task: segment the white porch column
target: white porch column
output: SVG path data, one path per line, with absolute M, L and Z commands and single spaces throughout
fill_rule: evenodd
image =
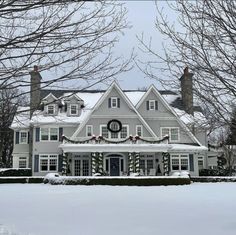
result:
M 135 173 L 140 173 L 140 153 L 135 153 Z
M 63 155 L 62 170 L 62 175 L 65 176 L 67 175 L 67 160 L 68 162 L 67 158 L 67 154 L 63 151 Z
M 170 169 L 170 154 L 168 153 L 163 152 L 162 154 L 163 158 L 162 162 L 163 160 L 164 175 L 167 176 L 169 175 Z
M 101 175 L 104 171 L 103 168 L 103 153 L 99 153 L 98 158 L 98 170 Z
M 128 156 L 128 166 L 129 174 L 134 172 L 134 157 L 132 153 L 129 153 Z
M 91 156 L 92 168 L 92 174 L 93 176 L 96 172 L 96 164 L 97 166 L 96 161 L 96 154 L 94 151 L 91 155 L 93 156 Z

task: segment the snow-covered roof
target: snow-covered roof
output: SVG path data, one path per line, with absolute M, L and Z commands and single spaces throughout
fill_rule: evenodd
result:
M 15 129 L 18 128 L 27 128 L 29 127 L 30 117 L 30 107 L 18 107 L 17 112 L 17 113 L 14 117 L 13 121 L 11 125 L 11 128 Z

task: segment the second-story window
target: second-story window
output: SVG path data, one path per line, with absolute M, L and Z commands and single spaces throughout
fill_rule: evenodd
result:
M 108 100 L 108 107 L 111 108 L 120 108 L 120 98 L 116 97 L 110 97 Z
M 146 103 L 146 109 L 149 110 L 158 110 L 158 101 L 156 100 L 148 100 Z
M 41 141 L 57 141 L 58 139 L 58 128 L 41 128 Z
M 20 144 L 27 144 L 27 142 L 28 132 L 22 131 L 20 133 L 20 142 L 19 140 Z
M 78 105 L 76 104 L 71 104 L 70 107 L 70 115 L 77 115 L 78 113 Z
M 173 142 L 178 142 L 179 140 L 179 128 L 177 127 L 165 127 L 161 128 L 161 134 L 162 138 L 168 135 L 170 139 L 169 140 Z
M 136 135 L 138 136 L 142 136 L 143 134 L 143 126 L 141 125 L 136 125 Z
M 53 104 L 51 104 L 47 106 L 47 113 L 51 115 L 55 114 L 55 105 Z
M 93 135 L 93 126 L 91 125 L 87 125 L 86 128 L 86 136 L 88 137 Z

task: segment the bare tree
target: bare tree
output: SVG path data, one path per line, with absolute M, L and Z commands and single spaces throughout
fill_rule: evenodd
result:
M 112 51 L 115 44 L 118 40 L 118 35 L 124 31 L 128 26 L 126 20 L 126 10 L 122 3 L 113 1 L 95 1 L 90 2 L 82 1 L 41 0 L 27 1 L 10 0 L 12 1 L 0 1 L 0 92 L 9 89 L 19 88 L 26 93 L 29 91 L 29 72 L 35 64 L 38 65 L 41 73 L 47 70 L 47 77 L 42 80 L 42 88 L 49 86 L 60 86 L 69 80 L 72 87 L 82 89 L 84 84 L 89 86 L 104 81 L 116 75 L 129 69 L 129 59 L 125 59 L 121 57 L 114 57 Z M 18 92 L 17 96 L 22 95 Z
M 187 65 L 194 74 L 194 92 L 200 104 L 207 109 L 208 116 L 216 126 L 217 122 L 219 126 L 229 125 L 233 106 L 236 100 L 236 37 L 236 1 L 214 0 L 188 1 L 181 0 L 168 3 L 173 15 L 169 12 L 168 16 L 164 11 L 165 9 L 159 7 L 158 0 L 156 3 L 157 10 L 156 27 L 166 38 L 165 44 L 163 44 L 164 53 L 158 52 L 154 50 L 152 44 L 145 41 L 143 37 L 138 37 L 142 45 L 141 49 L 150 56 L 150 61 L 145 63 L 145 66 L 139 65 L 148 76 L 158 80 L 164 86 L 179 88 L 178 87 L 179 82 L 175 83 L 181 75 L 184 67 Z M 177 26 L 170 21 L 173 16 L 177 15 L 178 19 Z

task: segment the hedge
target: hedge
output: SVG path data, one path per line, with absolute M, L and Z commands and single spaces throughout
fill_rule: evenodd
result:
M 215 176 L 217 177 L 191 177 L 191 179 L 193 182 L 208 183 L 226 182 L 236 182 L 236 177 L 223 177 L 217 176 L 219 177 Z
M 0 177 L 17 177 L 28 176 L 32 176 L 32 172 L 30 168 L 10 168 L 6 169 L 0 169 Z
M 116 186 L 114 185 L 121 186 L 157 186 L 178 185 L 187 185 L 191 183 L 190 178 L 188 177 L 163 177 L 154 178 L 156 177 L 150 178 L 140 178 L 138 177 L 134 178 L 124 177 L 126 178 L 120 177 L 121 178 L 101 177 L 93 177 L 61 177 L 55 177 L 50 179 L 49 178 L 49 183 L 53 185 L 61 185 L 59 184 L 66 185 L 107 185 Z
M 24 183 L 22 184 L 29 183 L 43 183 L 43 177 L 1 177 L 0 180 L 0 184 L 4 184 L 5 183 L 9 184 L 18 183 Z

